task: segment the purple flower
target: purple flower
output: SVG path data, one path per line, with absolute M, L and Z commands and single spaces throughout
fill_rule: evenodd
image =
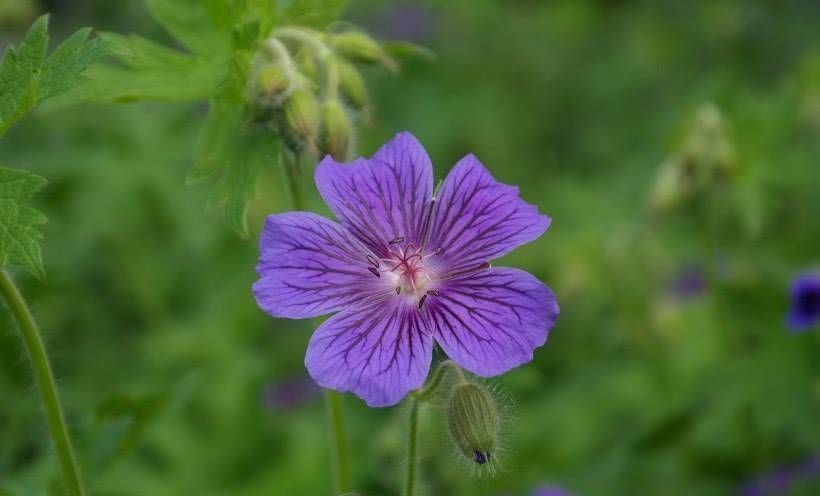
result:
M 340 391 L 351 391 L 375 407 L 392 405 L 423 384 L 430 367 L 434 339 L 461 367 L 481 376 L 495 376 L 532 359 L 534 349 L 544 344 L 560 310 L 551 290 L 532 275 L 514 268 L 491 268 L 489 262 L 542 235 L 551 221 L 519 197 L 517 188 L 498 183 L 473 155 L 466 156 L 451 170 L 434 201 L 432 164 L 423 147 L 410 133 L 400 133 L 369 159 L 361 158 L 345 166 L 327 157 L 318 165 L 314 179 L 321 195 L 339 219 L 339 224 L 310 212 L 294 212 L 268 216 L 260 240 L 259 279 L 253 287 L 258 306 L 274 317 L 308 318 L 338 311 L 317 328 L 309 343 L 304 364 L 318 385 Z
M 544 485 L 538 487 L 533 491 L 532 496 L 572 496 L 568 492 L 557 486 L 551 485 Z
M 792 284 L 791 295 L 791 308 L 787 320 L 788 326 L 792 329 L 796 331 L 804 330 L 817 324 L 820 320 L 820 273 L 804 273 L 795 278 Z

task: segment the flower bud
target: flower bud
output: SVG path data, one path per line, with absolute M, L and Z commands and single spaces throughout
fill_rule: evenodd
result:
M 446 409 L 447 424 L 452 438 L 461 453 L 470 460 L 480 465 L 493 462 L 493 458 L 497 446 L 498 424 L 498 416 L 496 404 L 489 392 L 483 386 L 465 382 L 454 387 Z
M 257 71 L 255 79 L 255 90 L 258 97 L 268 102 L 272 102 L 272 100 L 286 90 L 289 84 L 289 81 L 285 72 L 282 67 L 277 64 L 269 64 L 262 67 Z
M 300 88 L 293 91 L 284 104 L 284 113 L 285 123 L 288 131 L 296 137 L 310 142 L 314 139 L 317 131 L 319 120 L 319 106 L 315 96 L 311 91 L 305 88 Z
M 324 102 L 322 109 L 322 115 L 320 139 L 321 150 L 325 153 L 329 154 L 335 159 L 339 161 L 347 161 L 353 135 L 353 126 L 347 113 L 340 102 L 336 99 L 329 99 Z
M 365 83 L 361 74 L 354 65 L 347 62 L 340 62 L 338 66 L 339 70 L 339 87 L 345 99 L 349 102 L 351 106 L 357 110 L 361 110 L 365 108 L 367 104 L 367 92 Z
M 384 51 L 379 43 L 362 31 L 347 31 L 336 35 L 331 38 L 331 43 L 340 54 L 352 61 L 363 63 L 381 63 L 389 69 L 395 70 L 395 63 Z
M 310 50 L 303 48 L 295 55 L 295 61 L 301 73 L 308 78 L 314 81 L 318 80 L 319 75 L 319 71 L 314 57 Z

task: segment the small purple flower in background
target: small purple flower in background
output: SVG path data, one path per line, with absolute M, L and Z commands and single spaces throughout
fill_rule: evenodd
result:
M 791 466 L 776 468 L 744 484 L 738 492 L 739 496 L 783 496 L 788 494 L 796 485 L 816 480 L 820 475 L 820 456 L 811 456 Z
M 494 376 L 532 360 L 534 349 L 543 345 L 560 312 L 553 291 L 527 272 L 511 268 L 491 267 L 489 262 L 540 236 L 548 229 L 551 219 L 520 199 L 517 188 L 498 183 L 472 154 L 456 163 L 434 200 L 432 162 L 421 144 L 409 133 L 400 133 L 368 159 L 361 158 L 345 166 L 327 157 L 316 167 L 315 182 L 320 193 L 341 224 L 309 212 L 293 212 L 268 216 L 260 240 L 259 279 L 253 287 L 258 306 L 274 317 L 308 318 L 338 311 L 317 329 L 309 343 L 304 364 L 318 385 L 339 391 L 351 391 L 375 407 L 394 405 L 425 382 L 430 367 L 434 339 L 456 363 L 479 376 Z
M 807 329 L 817 324 L 820 320 L 820 272 L 813 273 L 805 273 L 798 276 L 793 280 L 791 291 L 791 308 L 787 320 L 787 324 L 792 330 L 799 331 Z
M 551 485 L 544 485 L 534 488 L 536 489 L 532 492 L 532 496 L 571 496 L 570 493 L 557 486 Z
M 265 407 L 272 411 L 287 411 L 297 409 L 310 403 L 320 397 L 321 391 L 314 382 L 307 377 L 300 376 L 274 381 L 264 387 L 262 393 L 262 400 Z
M 676 275 L 674 279 L 668 284 L 668 290 L 672 295 L 681 300 L 689 300 L 697 297 L 703 294 L 707 287 L 707 283 L 706 276 L 702 267 L 698 264 L 691 263 L 683 266 Z
M 429 41 L 434 28 L 434 14 L 427 8 L 416 1 L 403 1 L 394 3 L 364 22 L 369 31 L 387 39 L 400 40 L 421 43 Z

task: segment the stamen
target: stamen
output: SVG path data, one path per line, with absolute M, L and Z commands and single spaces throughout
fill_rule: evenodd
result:
M 397 286 L 395 289 L 397 295 L 399 295 L 401 292 L 401 286 Z
M 375 267 L 378 268 L 380 265 L 379 260 L 372 256 L 373 255 L 368 254 L 367 257 L 368 262 Z
M 438 296 L 439 294 L 439 292 L 435 290 L 427 290 L 426 293 L 427 295 L 434 296 Z
M 424 294 L 420 299 L 418 305 L 419 310 L 421 310 L 425 301 L 427 297 L 427 294 Z
M 440 278 L 443 279 L 448 279 L 464 275 L 472 274 L 483 270 L 491 268 L 491 265 L 488 261 L 475 267 L 470 268 L 446 274 Z
M 368 267 L 368 270 L 374 275 L 379 278 L 380 278 L 380 273 L 377 269 L 372 267 Z
M 401 243 L 404 241 L 404 237 L 399 236 L 389 241 L 389 244 L 396 244 Z

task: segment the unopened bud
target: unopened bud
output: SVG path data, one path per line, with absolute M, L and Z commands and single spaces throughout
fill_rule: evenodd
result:
M 497 446 L 498 426 L 499 421 L 496 404 L 489 392 L 481 385 L 465 382 L 454 387 L 446 409 L 447 424 L 452 438 L 461 453 L 470 460 L 480 465 L 493 462 Z
M 395 63 L 384 51 L 379 43 L 362 31 L 348 31 L 332 36 L 331 41 L 336 50 L 342 55 L 352 61 L 363 63 L 380 63 L 384 65 L 389 69 L 395 69 Z
M 255 85 L 255 89 L 258 97 L 262 98 L 269 102 L 286 90 L 289 84 L 288 78 L 282 67 L 277 64 L 269 64 L 260 68 L 256 74 Z
M 315 81 L 319 78 L 319 73 L 315 58 L 310 50 L 303 48 L 295 55 L 295 61 L 301 73 L 311 80 Z
M 336 99 L 329 99 L 324 102 L 322 109 L 322 115 L 320 139 L 322 151 L 329 154 L 335 159 L 339 161 L 344 161 L 348 159 L 348 154 L 350 150 L 353 134 L 353 126 L 347 113 L 340 102 Z
M 339 87 L 344 97 L 354 109 L 363 110 L 367 104 L 367 92 L 365 83 L 361 74 L 354 65 L 347 62 L 340 62 L 338 66 L 339 70 Z
M 284 107 L 284 115 L 286 125 L 289 131 L 299 138 L 308 141 L 312 141 L 315 137 L 317 131 L 319 120 L 319 107 L 315 95 L 309 90 L 305 88 L 300 88 L 293 91 L 285 102 Z

